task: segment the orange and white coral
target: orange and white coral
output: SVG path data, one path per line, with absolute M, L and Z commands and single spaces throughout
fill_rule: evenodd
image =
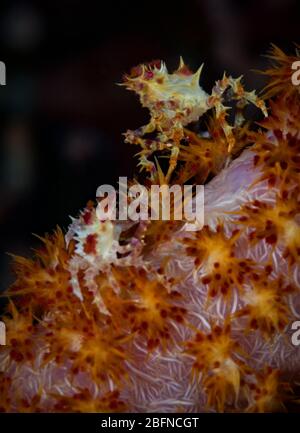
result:
M 10 300 L 2 320 L 6 323 L 8 345 L 0 351 L 0 410 L 9 412 L 46 411 L 103 412 L 116 411 L 257 411 L 261 412 L 282 410 L 299 375 L 300 352 L 290 342 L 289 326 L 300 314 L 300 234 L 299 205 L 300 158 L 299 91 L 290 85 L 293 59 L 274 47 L 273 58 L 278 65 L 266 71 L 270 79 L 267 92 L 268 117 L 256 128 L 250 122 L 243 123 L 242 111 L 246 102 L 252 102 L 267 114 L 264 104 L 251 92 L 245 92 L 240 81 L 226 76 L 216 84 L 210 97 L 199 85 L 200 70 L 194 75 L 182 62 L 175 73 L 169 75 L 163 63 L 137 67 L 125 81 L 125 85 L 140 95 L 142 104 L 150 109 L 150 123 L 139 130 L 125 134 L 127 141 L 141 145 L 140 164 L 151 172 L 146 184 L 182 183 L 192 179 L 205 182 L 205 226 L 199 232 L 186 232 L 184 224 L 176 221 L 122 222 L 100 221 L 91 202 L 72 223 L 66 236 L 60 229 L 42 239 L 44 245 L 33 259 L 14 257 L 15 282 L 6 293 Z M 234 125 L 227 124 L 223 96 L 229 87 L 238 101 Z M 188 130 L 189 123 L 207 115 L 211 107 L 216 111 L 207 119 L 208 129 L 200 136 Z M 169 165 L 165 174 L 158 160 L 160 156 L 167 156 Z M 143 137 L 147 132 L 156 133 L 152 140 Z

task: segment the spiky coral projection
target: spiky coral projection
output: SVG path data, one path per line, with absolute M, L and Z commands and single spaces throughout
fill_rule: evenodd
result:
M 283 410 L 292 388 L 299 378 L 299 351 L 291 343 L 288 331 L 292 321 L 300 315 L 300 203 L 299 199 L 300 161 L 299 89 L 291 85 L 292 64 L 297 57 L 289 57 L 274 46 L 271 56 L 276 65 L 265 72 L 270 79 L 267 89 L 269 116 L 259 124 L 259 129 L 251 128 L 251 122 L 245 123 L 242 113 L 245 103 L 252 102 L 267 115 L 265 105 L 254 94 L 243 89 L 241 82 L 225 75 L 215 86 L 210 97 L 198 84 L 201 69 L 194 75 L 182 61 L 176 73 L 168 74 L 164 63 L 138 66 L 125 80 L 124 85 L 139 94 L 142 104 L 150 110 L 150 124 L 136 131 L 126 132 L 126 140 L 141 146 L 138 163 L 149 172 L 146 185 L 184 183 L 191 179 L 205 184 L 205 225 L 201 231 L 187 232 L 184 221 L 133 221 L 115 222 L 99 219 L 91 201 L 72 223 L 65 237 L 60 229 L 42 239 L 44 245 L 32 260 L 14 256 L 15 282 L 5 294 L 10 298 L 3 319 L 7 328 L 7 346 L 0 349 L 0 411 L 48 411 L 100 412 L 121 411 L 236 411 L 261 412 Z M 188 129 L 190 121 L 199 121 L 211 108 L 215 111 L 207 119 L 207 131 L 200 136 Z M 235 120 L 232 126 L 227 123 L 224 102 L 231 93 L 237 100 Z M 167 157 L 167 168 L 160 161 Z M 151 132 L 151 139 L 144 135 Z

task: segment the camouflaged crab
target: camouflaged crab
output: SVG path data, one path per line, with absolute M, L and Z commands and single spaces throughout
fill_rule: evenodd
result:
M 130 75 L 126 75 L 123 84 L 127 89 L 135 91 L 139 95 L 142 105 L 150 111 L 150 122 L 134 131 L 128 130 L 125 134 L 126 142 L 140 145 L 142 149 L 139 153 L 139 165 L 148 172 L 150 172 L 150 180 L 155 178 L 156 164 L 148 159 L 156 151 L 169 151 L 169 167 L 165 178 L 167 183 L 177 165 L 182 140 L 189 139 L 189 131 L 184 128 L 192 122 L 197 122 L 209 109 L 214 109 L 216 122 L 224 133 L 227 143 L 227 151 L 230 156 L 235 144 L 235 140 L 232 129 L 239 127 L 245 122 L 242 112 L 245 106 L 250 102 L 261 110 L 267 118 L 267 110 L 263 101 L 256 96 L 255 91 L 249 92 L 245 91 L 241 81 L 243 76 L 235 79 L 224 73 L 223 78 L 215 83 L 210 96 L 198 85 L 203 65 L 194 74 L 186 65 L 181 57 L 178 69 L 170 75 L 164 62 L 155 62 L 140 65 L 132 70 Z M 237 111 L 235 117 L 234 125 L 230 126 L 226 119 L 229 107 L 224 106 L 225 94 L 230 99 L 235 99 L 237 103 Z M 155 138 L 146 138 L 145 134 L 155 134 Z

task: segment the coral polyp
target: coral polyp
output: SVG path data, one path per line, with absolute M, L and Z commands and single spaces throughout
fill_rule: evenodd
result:
M 195 340 L 186 342 L 186 352 L 192 356 L 195 360 L 193 365 L 194 373 L 202 373 L 202 380 L 204 388 L 207 394 L 207 406 L 216 405 L 216 409 L 220 411 L 224 410 L 225 403 L 237 397 L 239 393 L 241 380 L 242 375 L 247 373 L 248 368 L 238 357 L 242 352 L 238 342 L 233 339 L 231 335 L 230 323 L 225 323 L 223 327 L 218 326 L 212 326 L 211 333 L 205 334 L 199 331 L 196 333 Z
M 195 256 L 195 267 L 200 269 L 201 273 L 201 280 L 204 285 L 208 286 L 208 296 L 212 298 L 217 296 L 226 297 L 233 295 L 231 289 L 233 285 L 242 292 L 243 284 L 247 276 L 251 276 L 251 269 L 253 262 L 249 259 L 240 258 L 236 256 L 237 245 L 240 234 L 239 230 L 235 230 L 231 235 L 227 237 L 224 232 L 224 226 L 218 225 L 215 231 L 206 226 L 195 234 L 193 239 L 185 238 L 184 243 L 188 246 L 186 250 L 187 256 Z
M 297 400 L 296 385 L 300 377 L 300 353 L 290 339 L 291 324 L 300 316 L 300 91 L 291 83 L 292 65 L 299 55 L 289 56 L 274 46 L 270 56 L 274 65 L 264 72 L 269 81 L 261 99 L 255 93 L 244 89 L 241 78 L 235 79 L 225 74 L 208 94 L 199 84 L 201 68 L 194 74 L 182 59 L 177 70 L 171 75 L 162 61 L 138 66 L 126 75 L 123 84 L 139 96 L 142 104 L 151 113 L 147 126 L 125 132 L 126 141 L 138 146 L 138 163 L 145 186 L 184 185 L 188 182 L 204 184 L 204 225 L 191 232 L 185 220 L 112 220 L 99 218 L 95 202 L 90 202 L 72 222 L 67 233 L 58 228 L 51 234 L 41 238 L 42 245 L 32 259 L 12 256 L 16 280 L 6 292 L 8 303 L 2 318 L 7 330 L 7 345 L 0 348 L 0 411 L 11 412 L 177 412 L 265 412 L 285 410 L 291 400 Z M 257 123 L 246 118 L 244 107 L 252 103 L 261 119 Z M 227 103 L 233 102 L 232 113 L 229 121 Z M 190 199 L 193 206 L 198 197 L 194 195 Z M 193 131 L 195 121 L 199 127 Z

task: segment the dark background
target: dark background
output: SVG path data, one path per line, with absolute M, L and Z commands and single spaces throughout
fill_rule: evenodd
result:
M 133 176 L 132 157 L 136 150 L 123 142 L 122 134 L 127 128 L 134 129 L 147 122 L 147 112 L 141 109 L 135 95 L 116 85 L 134 64 L 163 58 L 171 70 L 177 66 L 180 54 L 194 70 L 204 61 L 201 85 L 209 92 L 215 80 L 221 78 L 224 69 L 236 76 L 244 73 L 247 87 L 262 88 L 263 79 L 250 70 L 265 67 L 268 61 L 263 57 L 272 41 L 289 52 L 293 52 L 293 42 L 299 42 L 300 15 L 296 0 L 267 0 L 253 1 L 213 0 L 161 1 L 151 0 L 134 2 L 64 0 L 47 2 L 41 1 L 10 1 L 6 3 L 1 0 L 0 13 L 0 58 L 7 66 L 7 85 L 0 87 L 0 198 L 0 290 L 5 288 L 11 280 L 8 252 L 29 255 L 38 242 L 31 233 L 41 234 L 51 231 L 58 224 L 66 230 L 70 221 L 69 215 L 75 216 L 88 200 L 94 198 L 97 187 L 104 183 L 116 184 L 119 176 Z

